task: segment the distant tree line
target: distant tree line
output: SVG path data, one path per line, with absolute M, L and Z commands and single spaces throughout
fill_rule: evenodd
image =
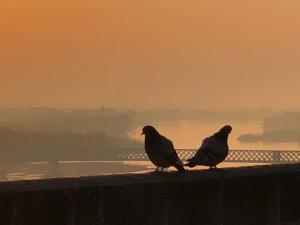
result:
M 267 117 L 263 120 L 263 134 L 255 134 L 247 133 L 249 134 L 244 134 L 238 137 L 238 140 L 242 142 L 298 142 L 300 145 L 300 113 L 296 112 L 286 112 L 274 115 Z
M 119 136 L 126 137 L 126 133 L 133 128 L 133 125 L 128 114 L 112 108 L 81 109 L 66 109 L 44 108 L 22 108 L 18 109 L 6 108 L 0 108 L 0 127 L 23 131 L 44 131 L 59 132 L 70 131 L 78 133 L 92 132 L 96 132 L 100 131 L 108 135 Z
M 39 131 L 30 131 L 28 132 L 12 130 L 5 128 L 0 128 L 0 162 L 27 161 L 71 160 L 106 160 L 115 155 L 117 151 L 130 148 L 135 149 L 142 149 L 142 143 L 127 139 L 129 138 L 115 137 L 109 136 L 102 132 L 76 133 L 67 131 L 63 132 Z

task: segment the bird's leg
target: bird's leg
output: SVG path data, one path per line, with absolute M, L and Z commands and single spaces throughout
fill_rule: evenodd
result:
M 155 171 L 155 172 L 159 173 L 157 172 L 163 172 L 163 167 L 160 167 L 158 166 Z
M 168 170 L 168 168 L 162 168 L 162 172 L 167 172 Z

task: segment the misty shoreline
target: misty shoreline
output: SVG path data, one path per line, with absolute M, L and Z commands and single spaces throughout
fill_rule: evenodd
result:
M 251 143 L 263 142 L 268 143 L 287 142 L 295 142 L 299 144 L 300 146 L 300 130 L 278 130 L 280 131 L 266 132 L 268 133 L 258 134 L 253 134 L 249 133 L 245 134 L 239 136 L 238 139 L 240 142 Z
M 290 114 L 279 117 L 273 116 L 273 112 L 267 109 L 227 111 L 193 110 L 183 110 L 179 109 L 165 110 L 146 110 L 142 111 L 128 110 L 124 111 L 119 109 L 102 107 L 90 109 L 66 109 L 44 108 L 2 108 L 0 110 L 0 147 L 1 161 L 13 161 L 25 159 L 31 161 L 42 156 L 50 160 L 67 159 L 84 159 L 90 154 L 89 158 L 95 158 L 100 159 L 111 154 L 107 149 L 120 148 L 124 149 L 129 148 L 133 148 L 143 150 L 143 142 L 140 140 L 134 140 L 129 137 L 128 133 L 135 129 L 140 129 L 142 125 L 157 123 L 175 123 L 179 121 L 188 121 L 192 124 L 195 123 L 209 124 L 214 123 L 227 124 L 240 123 L 245 124 L 253 122 L 262 121 L 265 130 L 272 129 L 280 123 L 287 118 L 292 118 Z M 262 139 L 262 136 L 247 134 L 240 137 L 238 141 L 245 142 L 252 142 L 266 140 L 276 142 L 276 138 Z M 291 138 L 287 140 L 296 140 L 297 132 L 292 134 L 286 131 L 277 134 L 281 141 L 283 137 Z M 204 132 L 203 137 L 210 134 L 205 130 L 205 126 L 199 129 Z M 202 135 L 194 138 L 200 143 Z M 298 114 L 294 113 L 295 120 L 297 121 Z M 289 123 L 294 124 L 294 119 Z

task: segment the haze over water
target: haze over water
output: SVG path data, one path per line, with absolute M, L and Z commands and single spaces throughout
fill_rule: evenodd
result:
M 36 179 L 50 177 L 62 177 L 96 175 L 120 173 L 133 172 L 142 172 L 154 170 L 154 166 L 148 161 L 64 161 L 60 161 L 53 169 L 53 165 L 43 162 L 15 164 L 6 165 L 4 164 L 0 165 L 0 180 Z M 225 124 L 223 123 L 206 123 L 194 121 L 179 121 L 175 122 L 153 123 L 153 124 L 160 132 L 162 134 L 171 139 L 177 149 L 196 149 L 200 146 L 202 139 L 212 134 Z M 233 150 L 298 150 L 299 146 L 296 142 L 256 143 L 244 143 L 237 140 L 238 136 L 245 133 L 261 133 L 262 129 L 261 122 L 253 121 L 254 122 L 242 123 L 232 123 L 233 130 L 229 137 L 229 147 Z M 144 136 L 141 136 L 141 127 L 138 127 L 128 133 L 129 138 L 135 140 L 144 141 Z M 252 163 L 223 163 L 218 166 L 221 167 L 234 167 L 256 165 Z M 194 169 L 208 169 L 205 167 L 199 166 Z
M 203 139 L 211 135 L 220 129 L 225 123 L 206 123 L 194 121 L 176 121 L 178 122 L 162 123 L 156 123 L 152 124 L 159 130 L 159 132 L 163 135 L 169 138 L 173 141 L 175 148 L 182 149 L 198 149 Z M 237 123 L 231 124 L 233 128 L 232 132 L 229 137 L 229 145 L 230 149 L 239 150 L 298 150 L 300 147 L 298 143 L 294 142 L 263 142 L 247 143 L 238 141 L 237 138 L 241 135 L 247 133 L 254 133 L 258 134 L 262 133 L 262 127 L 261 122 L 257 121 L 256 122 L 242 123 Z M 130 138 L 142 141 L 144 140 L 144 137 L 140 135 L 142 127 L 140 127 L 128 133 Z

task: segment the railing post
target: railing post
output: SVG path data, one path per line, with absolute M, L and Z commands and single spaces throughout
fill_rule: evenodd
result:
M 281 161 L 281 152 L 279 151 L 273 151 L 273 155 L 272 160 L 273 158 L 273 163 L 280 163 Z

